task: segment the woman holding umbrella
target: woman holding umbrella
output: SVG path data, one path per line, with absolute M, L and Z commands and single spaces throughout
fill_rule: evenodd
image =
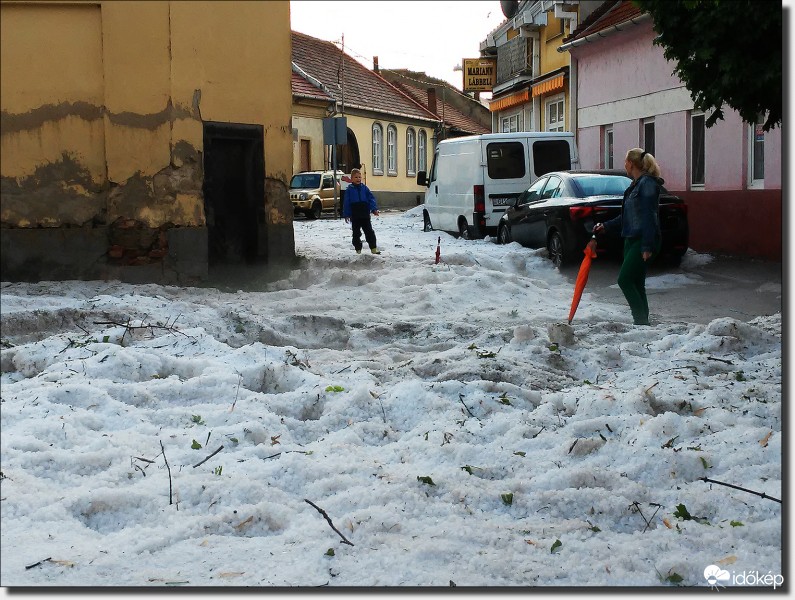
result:
M 634 180 L 624 193 L 621 213 L 616 217 L 604 223 L 597 223 L 593 230 L 594 234 L 608 233 L 621 235 L 624 240 L 623 261 L 617 282 L 629 304 L 635 325 L 649 325 L 649 308 L 645 290 L 646 266 L 659 252 L 661 244 L 661 233 L 659 221 L 659 201 L 660 189 L 664 181 L 661 177 L 660 168 L 654 156 L 639 148 L 633 148 L 627 152 L 625 160 L 625 171 Z

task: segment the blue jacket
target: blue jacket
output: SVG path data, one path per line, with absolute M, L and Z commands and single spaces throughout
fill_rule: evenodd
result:
M 610 233 L 619 233 L 624 238 L 639 238 L 641 242 L 641 252 L 653 252 L 661 239 L 661 233 L 659 221 L 659 202 L 660 188 L 665 180 L 644 173 L 628 187 L 624 194 L 621 213 L 616 217 L 604 223 L 605 230 Z
M 342 216 L 346 218 L 354 217 L 359 218 L 368 217 L 370 213 L 377 210 L 376 200 L 370 189 L 364 184 L 351 184 L 346 188 L 344 196 Z

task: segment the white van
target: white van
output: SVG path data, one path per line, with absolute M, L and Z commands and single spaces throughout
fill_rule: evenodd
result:
M 487 235 L 496 236 L 500 218 L 521 192 L 527 189 L 541 176 L 551 171 L 579 169 L 579 162 L 574 135 L 570 132 L 516 132 L 512 133 L 496 133 L 454 138 L 442 141 L 437 145 L 429 177 L 423 170 L 417 174 L 417 183 L 428 187 L 425 193 L 424 231 L 438 230 L 460 235 L 464 239 L 482 238 Z

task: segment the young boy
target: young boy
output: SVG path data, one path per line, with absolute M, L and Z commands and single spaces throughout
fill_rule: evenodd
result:
M 345 223 L 352 223 L 352 242 L 357 254 L 361 254 L 363 244 L 361 238 L 362 230 L 372 254 L 380 254 L 376 241 L 376 236 L 371 224 L 370 213 L 379 216 L 375 197 L 369 188 L 362 183 L 362 177 L 360 169 L 354 167 L 351 171 L 351 182 L 347 187 L 344 195 L 342 215 L 345 219 Z

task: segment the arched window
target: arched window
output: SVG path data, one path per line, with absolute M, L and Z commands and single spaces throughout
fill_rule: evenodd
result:
M 407 175 L 412 176 L 416 175 L 416 135 L 413 128 L 408 128 L 406 135 L 406 163 Z
M 420 129 L 418 136 L 418 171 L 427 171 L 427 135 L 424 129 Z
M 381 125 L 378 123 L 374 123 L 372 129 L 372 171 L 374 175 L 383 175 L 383 131 Z
M 387 163 L 388 175 L 397 175 L 397 129 L 394 125 L 390 124 L 387 130 Z

